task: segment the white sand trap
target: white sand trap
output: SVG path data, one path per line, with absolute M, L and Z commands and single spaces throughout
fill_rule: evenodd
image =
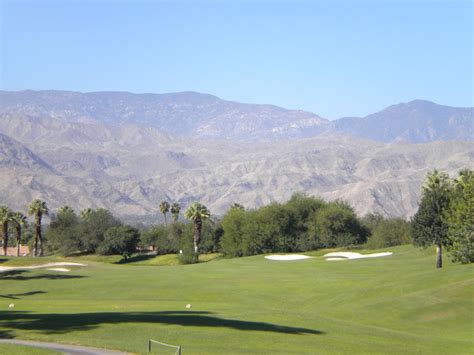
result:
M 14 266 L 10 267 L 6 266 L 0 266 L 0 272 L 4 272 L 14 270 L 26 270 L 44 268 L 50 268 L 56 266 L 85 266 L 85 264 L 76 263 L 62 262 L 56 262 L 54 263 L 49 263 L 40 265 L 24 266 Z
M 63 268 L 49 268 L 46 270 L 50 271 L 65 272 L 69 272 L 70 270 L 71 269 Z
M 368 258 L 372 258 L 388 256 L 392 255 L 392 252 L 386 252 L 378 253 L 366 254 L 364 255 L 359 253 L 349 252 L 332 252 L 324 255 L 327 261 L 344 260 L 359 259 Z
M 310 256 L 295 254 L 288 254 L 284 255 L 273 255 L 265 256 L 266 259 L 280 261 L 286 261 L 301 260 L 311 258 Z

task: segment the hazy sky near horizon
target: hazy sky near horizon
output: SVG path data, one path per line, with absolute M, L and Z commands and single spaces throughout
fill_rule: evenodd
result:
M 425 99 L 452 106 L 473 106 L 473 3 L 469 1 L 287 1 L 276 0 L 236 1 L 121 1 L 104 0 L 90 1 L 1 0 L 1 20 L 0 86 L 2 90 L 47 89 L 84 91 L 121 91 L 158 93 L 188 91 L 210 93 L 228 100 L 255 103 L 269 103 L 288 108 L 304 109 L 330 119 L 372 113 L 392 104 L 417 99 Z

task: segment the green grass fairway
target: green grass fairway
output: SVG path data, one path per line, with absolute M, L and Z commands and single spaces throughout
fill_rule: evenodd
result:
M 445 257 L 445 268 L 436 270 L 434 251 L 403 246 L 389 249 L 395 255 L 383 258 L 328 262 L 318 256 L 312 259 L 287 262 L 269 261 L 260 256 L 231 259 L 218 259 L 201 264 L 181 266 L 153 266 L 150 260 L 147 265 L 115 264 L 94 261 L 90 258 L 70 258 L 66 261 L 87 263 L 88 267 L 71 267 L 72 272 L 64 273 L 42 270 L 12 272 L 0 275 L 0 336 L 108 348 L 137 353 L 146 353 L 148 338 L 183 346 L 183 354 L 264 354 L 380 353 L 473 354 L 473 323 L 474 265 L 451 264 Z M 20 260 L 0 258 L 0 266 L 18 264 Z M 45 258 L 32 261 L 38 263 L 65 260 L 58 258 Z M 31 263 L 31 259 L 23 258 L 22 263 Z M 9 303 L 14 303 L 16 308 L 8 309 Z M 193 309 L 184 308 L 189 302 Z
M 61 353 L 49 350 L 38 348 L 28 346 L 24 346 L 8 344 L 0 344 L 0 354 L 19 355 L 57 355 L 61 354 Z

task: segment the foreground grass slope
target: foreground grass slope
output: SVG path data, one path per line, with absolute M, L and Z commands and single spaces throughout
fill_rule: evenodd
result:
M 472 353 L 474 270 L 472 265 L 447 264 L 442 270 L 435 270 L 433 251 L 403 246 L 389 249 L 395 255 L 383 258 L 328 262 L 319 257 L 307 260 L 287 262 L 268 261 L 261 256 L 233 259 L 221 259 L 195 265 L 167 267 L 119 265 L 82 260 L 88 267 L 73 267 L 70 273 L 61 274 L 53 271 L 39 270 L 1 274 L 0 315 L 0 337 L 13 337 L 112 348 L 137 353 L 146 351 L 146 340 L 151 338 L 183 346 L 183 354 L 213 354 L 266 353 L 272 354 L 349 352 L 354 353 Z M 2 265 L 18 262 L 4 259 Z M 191 311 L 184 308 L 187 303 L 193 304 Z M 7 305 L 13 302 L 16 308 L 9 310 Z M 78 258 L 67 261 L 82 261 Z
M 0 344 L 0 354 L 23 355 L 58 355 L 61 353 L 53 351 L 45 349 L 34 347 L 16 345 L 6 344 Z

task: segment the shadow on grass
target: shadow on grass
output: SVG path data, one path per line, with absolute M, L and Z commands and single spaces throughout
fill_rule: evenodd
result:
M 7 330 L 0 330 L 0 339 L 11 339 L 15 337 L 13 333 L 11 331 Z
M 49 274 L 44 274 L 29 276 L 21 275 L 30 272 L 29 270 L 9 270 L 11 271 L 0 272 L 0 280 L 14 280 L 18 281 L 33 280 L 41 279 L 56 280 L 74 279 L 83 278 L 87 276 L 75 275 Z
M 114 263 L 115 264 L 125 264 L 132 263 L 136 262 L 143 261 L 155 258 L 158 255 L 154 254 L 140 254 L 135 256 L 127 258 L 123 258 L 120 260 Z
M 43 294 L 47 292 L 43 291 L 30 291 L 32 292 L 20 293 L 16 294 L 12 294 L 0 295 L 1 298 L 16 299 L 20 299 L 22 295 L 23 296 L 29 296 L 39 294 Z
M 141 312 L 127 312 L 123 313 L 115 312 L 91 313 L 69 314 L 41 314 L 19 311 L 0 311 L 0 326 L 8 331 L 19 330 L 35 331 L 47 334 L 61 334 L 76 331 L 90 330 L 98 327 L 103 324 L 138 323 L 151 323 L 171 325 L 202 327 L 216 327 L 229 328 L 246 331 L 261 331 L 291 334 L 324 334 L 323 331 L 305 328 L 280 325 L 262 322 L 255 322 L 214 317 L 211 312 L 187 311 Z

